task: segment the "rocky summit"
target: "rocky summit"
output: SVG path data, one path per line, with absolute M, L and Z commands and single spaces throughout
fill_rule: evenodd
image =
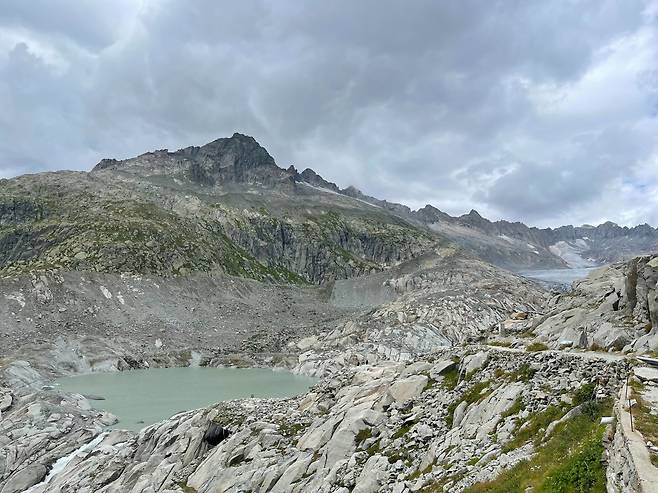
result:
M 53 172 L 0 181 L 0 493 L 129 492 L 133 493 L 304 492 L 340 493 L 483 492 L 658 492 L 658 279 L 657 230 L 646 225 L 626 229 L 613 224 L 542 229 L 504 221 L 490 222 L 475 211 L 455 218 L 429 205 L 417 211 L 327 181 L 311 169 L 281 168 L 253 137 L 238 134 L 198 147 L 150 152 L 127 160 L 104 159 L 89 172 Z M 201 409 L 187 409 L 136 432 L 123 430 L 120 417 L 104 409 L 104 396 L 63 392 L 54 379 L 93 372 L 117 372 L 164 367 L 266 367 L 314 377 L 318 382 L 303 395 L 274 399 L 256 397 L 217 402 Z M 514 272 L 530 268 L 566 268 L 570 266 L 600 267 L 567 290 L 548 288 Z

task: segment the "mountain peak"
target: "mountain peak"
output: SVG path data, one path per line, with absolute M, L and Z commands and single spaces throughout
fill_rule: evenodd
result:
M 228 183 L 256 183 L 271 185 L 286 179 L 288 173 L 277 166 L 273 157 L 253 137 L 236 132 L 231 137 L 219 138 L 200 147 L 195 146 L 184 148 L 174 152 L 164 150 L 147 153 L 133 158 L 120 161 L 115 159 L 103 159 L 93 168 L 92 172 L 103 170 L 117 170 L 144 176 L 164 175 L 206 186 L 222 185 Z

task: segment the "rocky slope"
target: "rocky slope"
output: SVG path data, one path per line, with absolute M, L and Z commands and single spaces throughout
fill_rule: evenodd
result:
M 132 274 L 117 275 L 97 273 L 59 272 L 0 279 L 0 336 L 3 358 L 26 358 L 51 373 L 100 371 L 169 363 L 177 366 L 190 364 L 194 350 L 204 362 L 229 358 L 231 354 L 249 351 L 261 354 L 285 353 L 288 342 L 331 328 L 337 322 L 353 315 L 354 310 L 332 305 L 326 288 L 275 285 L 228 276 L 200 274 L 169 278 Z
M 598 425 L 600 416 L 611 415 L 611 403 L 627 370 L 622 358 L 519 351 L 467 344 L 495 336 L 514 314 L 527 313 L 526 325 L 547 297 L 537 285 L 450 248 L 440 248 L 386 271 L 321 287 L 286 287 L 227 277 L 202 276 L 167 279 L 137 276 L 68 273 L 42 278 L 20 277 L 5 288 L 18 325 L 41 319 L 42 346 L 32 347 L 23 338 L 2 362 L 2 408 L 0 452 L 0 491 L 58 492 L 126 491 L 143 492 L 290 491 L 364 492 L 389 491 L 521 491 L 525 489 L 488 489 L 487 483 L 523 477 L 522 486 L 540 488 L 549 476 L 567 476 L 583 464 L 594 472 L 587 482 L 606 482 L 601 453 L 619 463 L 611 439 L 614 427 Z M 295 399 L 234 401 L 179 415 L 135 434 L 118 431 L 99 434 L 113 417 L 91 410 L 85 397 L 59 393 L 46 385 L 50 377 L 62 373 L 193 364 L 278 364 L 322 379 L 310 393 Z M 57 332 L 60 343 L 47 340 L 57 315 L 76 325 L 74 330 Z M 231 326 L 246 315 L 267 325 L 265 332 L 249 327 L 235 331 Z M 609 471 L 610 483 L 626 488 L 627 465 Z M 205 306 L 198 305 L 210 290 L 218 294 Z M 46 476 L 56 460 L 63 458 L 54 475 Z M 311 320 L 317 315 L 313 328 L 302 326 L 302 320 Z M 135 329 L 121 337 L 121 330 L 134 325 Z M 170 317 L 181 323 L 161 326 Z M 562 461 L 550 459 L 560 449 Z M 261 318 L 274 311 L 270 321 Z
M 587 432 L 570 436 L 569 446 L 596 446 L 599 454 L 604 451 L 597 417 L 610 411 L 592 402 L 605 403 L 621 382 L 623 365 L 552 354 L 515 354 L 504 351 L 476 351 L 465 349 L 436 352 L 408 364 L 385 362 L 343 370 L 326 379 L 303 398 L 275 401 L 252 400 L 229 402 L 198 411 L 187 412 L 145 429 L 138 435 L 117 431 L 106 434 L 90 453 L 80 453 L 47 484 L 33 488 L 32 492 L 62 492 L 187 491 L 206 492 L 253 491 L 292 492 L 463 491 L 508 471 L 522 470 L 533 455 L 560 444 L 575 426 Z M 547 463 L 523 484 L 530 486 L 546 483 L 547 473 L 567 472 L 563 463 Z M 29 414 L 32 427 L 39 419 L 55 423 L 60 409 L 31 405 Z M 229 436 L 216 445 L 209 430 L 228 429 Z M 600 457 L 585 459 L 589 467 L 597 467 Z M 32 451 L 43 462 L 44 454 Z M 13 458 L 6 465 L 15 467 Z M 25 412 L 21 406 L 15 413 Z
M 576 283 L 572 291 L 554 296 L 548 303 L 542 316 L 535 317 L 532 323 L 532 329 L 540 338 L 554 347 L 574 346 L 583 348 L 641 352 L 648 352 L 658 349 L 658 308 L 656 286 L 658 278 L 658 255 L 637 257 L 629 262 L 618 263 L 597 270 L 584 280 Z

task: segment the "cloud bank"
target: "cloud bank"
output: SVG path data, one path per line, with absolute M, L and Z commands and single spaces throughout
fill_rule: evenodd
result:
M 505 218 L 540 225 L 596 223 L 611 219 L 622 224 L 658 223 L 658 5 L 655 1 L 621 0 L 452 2 L 375 0 L 319 2 L 267 1 L 219 2 L 210 0 L 182 1 L 5 0 L 0 17 L 0 177 L 57 169 L 88 169 L 103 157 L 126 158 L 149 150 L 197 145 L 238 131 L 252 135 L 284 166 L 309 167 L 342 186 L 354 185 L 371 195 L 419 207 L 429 203 L 457 215 L 473 208 L 492 218 Z

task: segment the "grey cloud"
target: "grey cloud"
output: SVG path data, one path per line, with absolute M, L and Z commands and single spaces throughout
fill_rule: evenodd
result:
M 653 201 L 639 208 L 630 193 L 640 166 L 657 159 L 656 86 L 658 59 L 652 40 L 657 31 L 645 2 L 635 0 L 564 2 L 522 1 L 406 2 L 365 0 L 310 3 L 286 1 L 186 2 L 180 0 L 109 3 L 61 1 L 50 3 L 9 1 L 0 14 L 0 28 L 21 38 L 0 57 L 0 103 L 6 109 L 0 117 L 0 173 L 4 175 L 56 168 L 88 168 L 102 157 L 126 157 L 155 148 L 200 144 L 235 131 L 252 134 L 284 165 L 308 166 L 343 186 L 353 184 L 372 195 L 417 206 L 429 202 L 454 214 L 475 207 L 490 215 L 551 225 L 570 217 L 587 222 L 599 218 L 602 210 L 620 222 L 655 217 Z M 628 198 L 618 211 L 603 206 L 611 193 Z M 658 178 L 653 175 L 636 188 L 639 197 L 647 196 Z M 45 43 L 65 64 L 58 66 L 39 51 Z

